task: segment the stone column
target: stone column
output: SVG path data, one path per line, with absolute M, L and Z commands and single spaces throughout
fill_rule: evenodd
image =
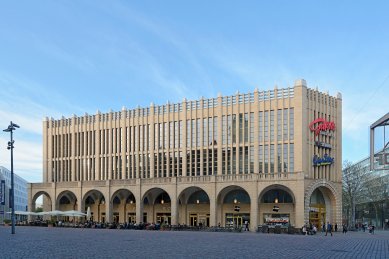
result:
M 113 208 L 112 203 L 109 198 L 105 201 L 106 209 L 105 214 L 106 214 L 105 216 L 106 222 L 110 223 L 113 222 L 113 217 L 112 212 Z
M 144 222 L 143 221 L 143 202 L 141 200 L 137 200 L 136 203 L 136 223 Z
M 178 223 L 178 206 L 177 187 L 177 178 L 172 178 L 172 183 L 174 186 L 172 190 L 169 195 L 170 195 L 171 203 L 171 224 L 173 225 L 177 225 Z
M 216 199 L 210 199 L 210 226 L 217 226 L 218 222 L 217 221 L 217 203 Z
M 253 193 L 250 198 L 251 199 L 250 208 L 250 231 L 252 232 L 256 232 L 258 224 L 258 197 L 257 193 Z

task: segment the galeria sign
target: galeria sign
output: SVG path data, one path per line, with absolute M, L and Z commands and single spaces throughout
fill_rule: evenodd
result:
M 316 133 L 315 134 L 315 135 L 319 135 L 321 131 L 334 131 L 335 129 L 335 123 L 333 122 L 329 122 L 322 118 L 318 118 L 310 123 L 309 126 L 310 130 Z

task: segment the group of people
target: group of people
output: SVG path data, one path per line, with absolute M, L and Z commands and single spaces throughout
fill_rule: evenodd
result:
M 322 233 L 326 233 L 325 234 L 326 237 L 329 233 L 332 237 L 333 233 L 338 231 L 338 225 L 336 222 L 334 226 L 329 222 L 326 223 L 328 224 L 323 223 L 322 228 Z M 303 235 L 313 235 L 317 233 L 317 229 L 316 225 L 312 224 L 308 225 L 310 226 L 304 225 L 302 228 Z M 343 233 L 344 234 L 346 234 L 348 230 L 347 226 L 344 224 L 342 225 Z

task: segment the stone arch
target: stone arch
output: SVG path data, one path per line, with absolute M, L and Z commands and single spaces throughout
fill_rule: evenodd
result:
M 152 187 L 146 190 L 145 190 L 142 196 L 142 201 L 144 201 L 146 197 L 148 201 L 148 203 L 153 204 L 157 201 L 158 198 L 162 198 L 162 200 L 166 201 L 165 197 L 166 199 L 167 197 L 170 202 L 172 196 L 170 195 L 168 191 L 162 188 L 158 187 Z M 160 197 L 162 193 L 163 195 L 167 194 L 167 196 L 161 197 Z
M 117 223 L 125 223 L 123 222 L 131 223 L 135 223 L 136 221 L 136 198 L 134 194 L 134 193 L 127 189 L 123 188 L 117 190 L 112 194 L 110 198 L 110 202 L 112 205 L 112 209 L 113 221 Z
M 216 197 L 217 197 L 216 203 L 217 217 L 218 222 L 223 226 L 232 227 L 242 227 L 245 222 L 250 222 L 251 204 L 251 199 L 250 194 L 244 187 L 237 185 L 228 185 L 219 191 Z
M 237 190 L 245 192 L 251 201 L 250 193 L 249 195 L 249 193 L 244 187 L 236 185 L 230 185 L 225 187 L 221 190 L 219 192 L 217 195 L 217 202 L 218 204 L 222 204 L 224 202 L 226 195 L 232 191 L 236 191 Z
M 197 193 L 198 192 L 204 192 L 206 195 L 208 199 L 208 204 L 209 202 L 209 195 L 207 192 L 207 191 L 200 187 L 194 186 L 190 186 L 181 191 L 181 192 L 178 196 L 178 198 L 181 204 L 186 204 L 191 197 L 193 195 Z
M 334 184 L 326 180 L 321 179 L 313 182 L 309 186 L 306 190 L 305 194 L 304 205 L 304 218 L 305 222 L 309 222 L 310 218 L 310 213 L 312 209 L 311 206 L 311 198 L 315 191 L 319 191 L 323 195 L 325 206 L 325 224 L 327 221 L 333 223 L 341 223 L 341 205 L 340 203 L 341 197 Z M 321 225 L 323 222 L 320 222 Z
M 59 210 L 64 210 L 62 211 L 71 210 L 77 210 L 77 201 L 78 203 L 77 197 L 73 192 L 69 190 L 65 190 L 58 194 L 56 198 L 56 208 Z
M 110 215 L 106 215 L 106 203 L 109 203 L 109 198 L 108 196 L 108 200 L 101 191 L 96 189 L 91 189 L 84 194 L 82 198 L 82 204 L 81 208 L 86 211 L 88 207 L 90 207 L 91 213 L 91 220 L 93 221 L 100 222 L 104 222 L 109 219 Z
M 53 200 L 49 193 L 45 191 L 37 191 L 32 197 L 31 203 L 31 207 L 30 209 L 31 211 L 35 211 L 36 207 L 36 201 L 42 194 L 43 196 L 43 201 L 42 207 L 43 205 L 43 211 L 48 211 L 55 210 L 55 208 L 53 208 Z
M 259 209 L 259 219 L 258 224 L 272 226 L 279 225 L 286 226 L 290 225 L 295 226 L 296 224 L 296 198 L 294 193 L 289 187 L 282 184 L 272 184 L 267 186 L 260 192 L 258 197 Z
M 276 190 L 278 189 L 286 192 L 290 195 L 292 199 L 292 203 L 296 203 L 296 201 L 294 193 L 290 188 L 284 185 L 278 184 L 273 184 L 266 187 L 260 192 L 258 201 L 261 202 L 263 198 L 264 195 L 268 192 L 272 190 Z
M 179 213 L 179 218 L 178 223 L 185 224 L 191 226 L 203 226 L 210 227 L 210 202 L 209 195 L 204 189 L 197 186 L 190 186 L 181 191 L 182 192 L 178 195 L 179 203 Z
M 171 216 L 172 207 L 171 209 L 172 204 L 171 201 L 172 197 L 165 189 L 158 187 L 151 187 L 143 192 L 142 198 L 139 205 L 143 207 L 143 222 L 166 223 L 171 225 L 171 221 L 172 215 Z

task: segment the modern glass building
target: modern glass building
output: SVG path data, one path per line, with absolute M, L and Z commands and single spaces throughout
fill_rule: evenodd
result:
M 360 187 L 358 193 L 355 194 L 355 200 L 356 204 L 355 211 L 355 223 L 359 225 L 363 224 L 368 225 L 374 225 L 377 227 L 388 229 L 389 227 L 389 170 L 382 169 L 385 167 L 379 165 L 377 161 L 375 167 L 379 170 L 370 170 L 370 156 L 350 165 L 360 171 L 358 172 L 346 168 L 342 171 L 345 177 L 347 173 L 351 174 L 348 179 L 352 182 L 357 176 L 360 180 Z M 389 153 L 389 148 L 387 148 L 385 153 Z M 349 220 L 345 214 L 345 221 Z
M 14 203 L 15 207 L 15 211 L 26 211 L 28 203 L 27 186 L 27 181 L 22 178 L 16 174 L 14 174 L 14 185 L 15 189 L 14 193 L 15 197 Z M 1 223 L 3 218 L 11 219 L 11 214 L 7 213 L 11 211 L 9 204 L 9 191 L 11 188 L 11 171 L 0 165 L 0 180 L 5 181 L 5 205 L 0 205 L 0 211 L 4 213 L 0 217 Z M 19 216 L 16 217 L 19 219 Z
M 43 183 L 31 184 L 29 190 L 29 208 L 33 208 L 38 195 L 44 195 L 45 210 L 75 210 L 86 211 L 87 206 L 91 208 L 93 221 L 124 222 L 165 222 L 175 225 L 179 224 L 213 226 L 241 225 L 244 221 L 248 220 L 253 231 L 258 224 L 300 226 L 308 222 L 319 224 L 325 221 L 341 222 L 342 189 L 341 150 L 341 117 L 342 103 L 340 93 L 335 97 L 307 87 L 305 80 L 297 80 L 292 88 L 277 89 L 247 93 L 192 101 L 184 100 L 180 103 L 146 107 L 112 112 L 58 119 L 46 118 L 43 122 Z

